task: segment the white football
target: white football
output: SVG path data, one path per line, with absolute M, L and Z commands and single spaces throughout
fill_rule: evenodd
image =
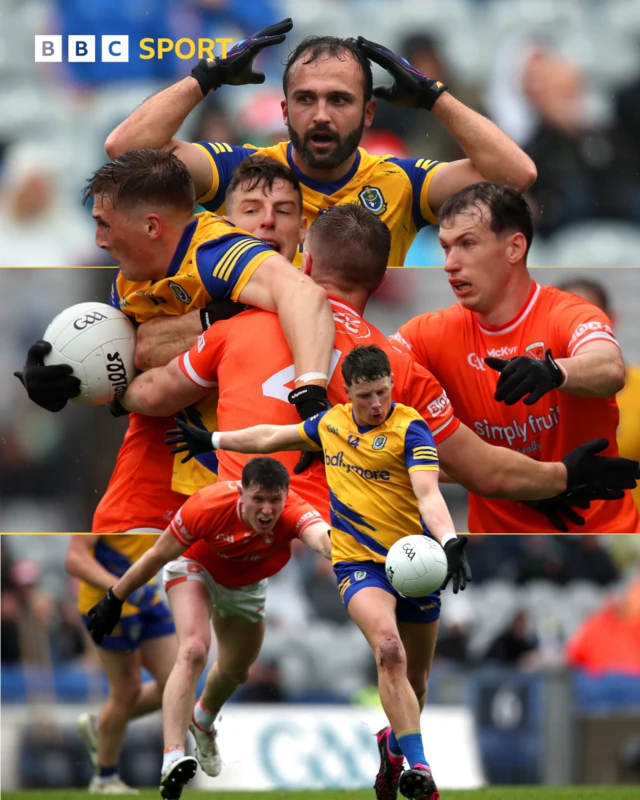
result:
M 73 373 L 81 382 L 81 393 L 73 401 L 87 405 L 101 405 L 108 404 L 122 395 L 136 373 L 134 362 L 136 331 L 128 317 L 121 311 L 107 304 L 95 302 L 86 302 L 69 307 L 56 316 L 45 331 L 43 339 L 52 345 L 52 349 L 43 359 L 45 365 L 65 363 L 73 366 Z
M 402 538 L 395 542 L 389 550 L 386 558 L 385 569 L 388 580 L 399 593 L 408 597 L 422 597 L 437 591 L 445 580 L 447 569 L 447 559 L 443 548 L 436 540 L 424 535 L 410 535 Z

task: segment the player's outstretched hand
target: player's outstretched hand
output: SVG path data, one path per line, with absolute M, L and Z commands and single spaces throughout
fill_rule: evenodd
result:
M 431 110 L 435 102 L 448 87 L 438 80 L 431 79 L 424 75 L 411 65 L 407 59 L 397 55 L 384 46 L 368 40 L 363 37 L 358 37 L 357 44 L 366 58 L 380 66 L 387 71 L 394 80 L 392 86 L 376 86 L 373 91 L 374 97 L 386 100 L 395 105 L 405 107 L 416 107 Z
M 79 395 L 81 383 L 79 379 L 73 375 L 73 368 L 68 364 L 44 365 L 44 356 L 48 354 L 52 348 L 51 344 L 43 340 L 39 340 L 29 348 L 26 361 L 22 371 L 18 371 L 14 373 L 26 388 L 29 398 L 35 403 L 41 407 L 52 412 L 57 412 L 64 408 L 68 400 Z
M 467 536 L 462 535 L 448 541 L 444 546 L 448 566 L 445 580 L 441 587 L 443 591 L 451 579 L 454 594 L 464 590 L 468 582 L 472 580 L 471 570 L 466 556 L 465 549 L 468 540 Z
M 567 469 L 567 485 L 566 492 L 575 496 L 587 497 L 591 499 L 613 500 L 623 498 L 625 489 L 634 489 L 640 477 L 640 465 L 638 461 L 619 457 L 598 456 L 609 444 L 608 439 L 600 438 L 581 445 L 570 452 L 562 461 Z
M 204 96 L 224 84 L 231 85 L 261 84 L 265 82 L 265 74 L 253 70 L 253 62 L 256 57 L 264 48 L 280 44 L 285 41 L 286 35 L 293 27 L 292 19 L 288 18 L 258 31 L 252 35 L 240 41 L 229 50 L 225 58 L 214 57 L 209 59 L 202 58 L 190 74 L 196 79 Z
M 567 522 L 575 525 L 582 526 L 586 523 L 584 519 L 575 509 L 589 510 L 590 500 L 580 495 L 570 495 L 565 492 L 553 498 L 526 502 L 528 506 L 544 515 L 555 529 L 564 533 L 569 533 Z
M 551 350 L 547 348 L 544 360 L 521 356 L 510 359 L 503 359 L 492 357 L 484 357 L 484 362 L 491 368 L 501 373 L 498 382 L 494 398 L 498 402 L 504 401 L 507 406 L 513 405 L 524 397 L 524 405 L 532 405 L 548 392 L 563 385 L 565 378 L 565 374 L 552 357 Z
M 102 641 L 104 637 L 111 634 L 117 623 L 120 618 L 123 602 L 116 597 L 111 587 L 105 596 L 93 607 L 88 611 L 89 621 L 87 627 L 94 642 L 98 644 Z
M 181 463 L 185 463 L 198 454 L 210 452 L 214 449 L 212 442 L 212 435 L 210 431 L 194 427 L 189 425 L 180 419 L 176 417 L 176 423 L 180 428 L 166 431 L 165 433 L 169 438 L 165 439 L 165 444 L 169 446 L 174 445 L 178 445 L 171 448 L 171 453 L 176 454 L 184 452 L 189 454 L 181 460 Z

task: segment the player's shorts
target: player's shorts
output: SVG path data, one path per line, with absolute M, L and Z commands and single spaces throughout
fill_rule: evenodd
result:
M 382 589 L 397 598 L 396 614 L 397 622 L 430 623 L 439 619 L 441 606 L 440 591 L 420 598 L 404 597 L 397 592 L 387 578 L 384 564 L 372 561 L 362 562 L 348 562 L 344 561 L 336 563 L 333 567 L 336 576 L 341 597 L 346 609 L 351 598 L 360 590 L 369 587 Z
M 265 619 L 265 605 L 268 580 L 264 579 L 251 584 L 239 587 L 227 587 L 215 581 L 207 570 L 198 562 L 181 556 L 177 559 L 166 564 L 163 571 L 163 579 L 165 591 L 169 590 L 172 586 L 185 581 L 196 581 L 202 583 L 207 589 L 214 609 L 222 617 L 237 616 L 251 623 L 257 623 Z
M 120 619 L 111 635 L 105 637 L 97 647 L 110 651 L 136 651 L 144 642 L 176 633 L 171 611 L 163 600 L 149 607 L 142 609 L 138 613 L 126 616 Z M 82 615 L 86 625 L 89 620 L 89 615 Z

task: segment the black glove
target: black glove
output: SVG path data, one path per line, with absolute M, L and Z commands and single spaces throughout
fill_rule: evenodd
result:
M 225 58 L 201 59 L 191 72 L 192 77 L 196 79 L 204 96 L 224 84 L 231 85 L 261 84 L 265 82 L 265 74 L 253 70 L 253 62 L 256 57 L 264 48 L 282 43 L 286 38 L 285 34 L 293 28 L 293 21 L 288 18 L 272 25 L 264 28 L 249 37 L 241 40 L 229 50 Z
M 182 420 L 176 417 L 176 423 L 180 428 L 166 431 L 166 435 L 173 438 L 164 439 L 167 446 L 178 445 L 169 451 L 173 454 L 185 452 L 189 454 L 181 460 L 181 463 L 186 463 L 196 455 L 213 451 L 212 434 L 210 431 L 201 429 L 187 424 Z
M 532 501 L 526 501 L 526 505 L 545 516 L 554 528 L 564 533 L 568 533 L 567 521 L 572 524 L 581 526 L 585 525 L 585 519 L 574 509 L 579 508 L 587 511 L 590 506 L 590 500 L 579 494 L 572 495 L 565 492 L 552 498 Z
M 441 590 L 445 589 L 450 579 L 452 579 L 452 586 L 454 594 L 465 589 L 468 582 L 472 580 L 471 570 L 466 555 L 464 551 L 468 540 L 467 536 L 462 535 L 448 541 L 444 546 L 444 550 L 447 557 L 448 568 L 445 580 L 442 585 Z
M 288 402 L 294 405 L 302 421 L 311 417 L 328 409 L 329 405 L 326 388 L 312 384 L 308 384 L 290 392 L 288 396 Z
M 501 373 L 498 381 L 494 399 L 498 402 L 504 401 L 507 406 L 513 405 L 524 397 L 524 404 L 530 406 L 537 402 L 546 393 L 562 385 L 565 379 L 565 374 L 552 357 L 551 350 L 547 349 L 545 355 L 545 361 L 524 356 L 519 356 L 508 360 L 492 357 L 484 358 L 484 362 L 491 368 Z
M 218 300 L 200 309 L 200 316 L 203 332 L 209 329 L 215 322 L 225 320 L 252 308 L 251 306 L 226 299 L 224 300 Z
M 104 637 L 110 635 L 115 627 L 120 618 L 123 604 L 114 594 L 110 587 L 106 595 L 94 606 L 88 611 L 89 621 L 87 626 L 94 642 L 98 644 L 102 641 Z
M 567 484 L 566 493 L 572 496 L 591 499 L 610 500 L 622 499 L 625 489 L 633 489 L 640 478 L 640 465 L 638 461 L 619 457 L 598 456 L 597 454 L 609 445 L 608 439 L 600 438 L 581 445 L 570 452 L 561 460 L 567 469 Z
M 41 407 L 52 412 L 57 412 L 64 408 L 68 400 L 79 395 L 81 383 L 79 379 L 73 375 L 73 368 L 70 364 L 44 365 L 43 358 L 52 350 L 52 344 L 43 340 L 39 340 L 29 348 L 23 371 L 14 373 L 26 388 L 29 398 L 35 403 Z
M 294 390 L 288 394 L 289 403 L 294 404 L 302 421 L 328 409 L 329 405 L 325 388 L 317 385 L 310 384 Z M 317 460 L 324 460 L 324 455 L 322 451 L 302 451 L 298 462 L 292 471 L 297 475 L 303 473 Z
M 417 107 L 431 110 L 435 102 L 448 87 L 439 81 L 428 78 L 411 65 L 406 59 L 395 54 L 387 48 L 368 40 L 363 37 L 358 37 L 357 43 L 366 58 L 380 66 L 388 72 L 395 81 L 391 86 L 378 86 L 374 88 L 373 95 L 377 98 L 386 100 L 394 105 L 406 107 Z

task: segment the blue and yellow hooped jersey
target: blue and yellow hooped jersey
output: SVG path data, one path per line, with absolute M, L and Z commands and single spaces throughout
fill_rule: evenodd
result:
M 416 470 L 438 470 L 438 457 L 431 432 L 418 412 L 402 404 L 394 404 L 387 420 L 377 427 L 361 427 L 354 421 L 351 404 L 341 404 L 300 424 L 299 430 L 304 439 L 324 451 L 325 467 L 330 493 L 330 512 L 333 563 L 344 561 L 370 561 L 383 562 L 389 549 L 394 542 L 406 535 L 429 533 L 422 522 L 409 474 Z
M 108 571 L 114 575 L 120 577 L 148 550 L 153 546 L 158 537 L 158 534 L 142 533 L 129 533 L 125 534 L 117 534 L 101 535 L 96 543 L 93 554 L 96 561 Z M 78 590 L 78 610 L 80 614 L 84 615 L 105 596 L 104 590 L 91 585 L 85 581 L 81 581 Z M 128 616 L 139 613 L 139 608 L 125 602 L 122 611 L 122 616 Z M 158 592 L 154 605 L 163 599 Z
M 206 305 L 213 300 L 224 299 L 237 300 L 257 268 L 275 252 L 272 248 L 221 218 L 208 212 L 198 213 L 186 227 L 164 278 L 156 281 L 133 282 L 126 280 L 119 271 L 113 283 L 110 304 L 120 309 L 138 323 L 160 316 L 178 316 Z M 172 490 L 189 495 L 217 479 L 217 458 L 214 452 L 199 456 L 182 465 L 179 455 L 175 457 L 172 481 Z M 217 393 L 214 393 L 183 412 L 191 424 L 213 431 L 217 430 Z
M 237 146 L 224 143 L 198 142 L 198 146 L 208 155 L 213 173 L 211 188 L 197 200 L 207 210 L 217 213 L 225 213 L 225 194 L 235 166 L 250 155 L 269 156 L 290 167 L 299 179 L 303 197 L 303 212 L 310 225 L 326 209 L 338 204 L 360 203 L 382 219 L 391 231 L 392 241 L 389 266 L 402 266 L 407 252 L 418 231 L 428 224 L 437 224 L 437 218 L 429 206 L 428 195 L 431 180 L 443 162 L 423 158 L 399 159 L 390 154 L 382 156 L 372 155 L 358 147 L 353 167 L 341 178 L 332 182 L 321 182 L 305 176 L 293 162 L 291 142 L 282 142 L 272 147 L 258 148 L 252 145 Z M 301 249 L 293 263 L 301 266 Z

